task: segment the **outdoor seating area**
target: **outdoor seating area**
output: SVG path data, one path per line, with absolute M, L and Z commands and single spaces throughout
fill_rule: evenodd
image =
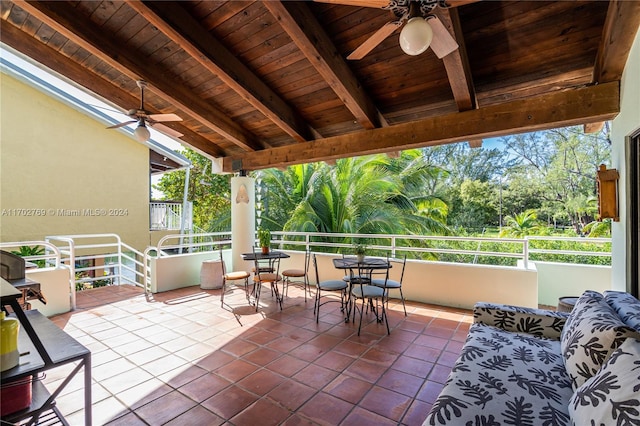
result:
M 388 335 L 390 332 L 386 310 L 389 302 L 390 290 L 399 290 L 404 313 L 406 317 L 406 308 L 401 286 L 407 257 L 400 259 L 369 257 L 353 257 L 345 256 L 333 259 L 333 264 L 336 269 L 349 272 L 340 280 L 320 280 L 316 255 L 305 251 L 303 268 L 280 270 L 280 259 L 289 258 L 290 254 L 275 250 L 258 253 L 254 249 L 253 253 L 244 253 L 242 256 L 245 261 L 253 261 L 253 287 L 246 286 L 248 271 L 239 271 L 233 276 L 223 272 L 221 299 L 221 306 L 225 308 L 224 299 L 226 288 L 226 282 L 232 280 L 245 280 L 246 301 L 258 311 L 262 289 L 266 285 L 270 286 L 271 295 L 274 296 L 282 311 L 284 298 L 288 296 L 288 285 L 294 283 L 301 284 L 306 303 L 307 290 L 311 294 L 308 274 L 310 259 L 313 259 L 316 287 L 314 314 L 318 323 L 320 306 L 326 303 L 339 301 L 345 322 L 355 322 L 358 315 L 358 337 L 360 333 L 364 315 L 369 312 L 374 313 L 377 323 L 385 323 Z M 322 291 L 339 292 L 339 298 L 322 302 Z M 391 279 L 389 272 L 395 265 L 400 266 L 399 281 Z M 222 263 L 222 271 L 226 270 L 222 254 L 217 262 Z M 204 287 L 201 283 L 200 288 L 208 289 L 212 287 Z M 295 276 L 299 281 L 290 281 Z M 380 275 L 384 278 L 373 278 Z
M 384 324 L 377 323 L 373 314 L 365 312 L 360 337 L 357 323 L 345 323 L 339 303 L 324 305 L 316 321 L 313 300 L 305 299 L 303 287 L 291 286 L 281 310 L 277 299 L 263 291 L 258 312 L 248 304 L 243 286 L 231 287 L 225 296 L 225 309 L 220 306 L 221 289 L 203 290 L 196 286 L 155 294 L 149 301 L 140 288 L 124 285 L 78 292 L 76 311 L 50 318 L 53 322 L 92 351 L 93 424 L 143 425 L 178 424 L 306 424 L 395 424 L 418 425 L 424 421 L 459 354 L 473 319 L 470 311 L 406 301 L 407 317 L 399 299 L 391 299 L 388 310 L 390 336 Z M 83 423 L 82 382 L 74 380 L 57 399 L 57 407 L 71 424 Z M 48 371 L 45 381 L 47 387 L 57 385 L 66 375 L 64 368 Z

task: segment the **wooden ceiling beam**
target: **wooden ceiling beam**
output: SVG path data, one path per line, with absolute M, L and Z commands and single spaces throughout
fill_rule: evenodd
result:
M 589 134 L 601 132 L 604 127 L 605 122 L 601 121 L 599 122 L 591 123 L 587 123 L 584 125 L 583 132 Z
M 188 53 L 192 57 L 250 104 L 267 117 L 296 141 L 301 142 L 314 139 L 311 128 L 299 114 L 247 67 L 232 53 L 205 29 L 177 2 L 159 2 L 147 3 L 137 0 L 126 0 L 129 6 Z
M 446 70 L 453 95 L 459 111 L 464 111 L 477 108 L 477 103 L 476 94 L 464 41 L 464 35 L 462 30 L 458 13 L 456 9 L 445 9 L 437 8 L 433 11 L 457 42 L 460 47 L 442 59 Z
M 121 105 L 139 105 L 139 100 L 128 92 L 97 75 L 90 72 L 76 62 L 61 54 L 13 25 L 5 22 L 2 26 L 2 42 L 21 53 L 90 91 L 107 102 L 122 108 Z M 180 141 L 194 148 L 216 157 L 225 155 L 224 151 L 213 142 L 198 134 L 178 122 L 164 124 L 179 132 L 184 134 L 184 139 Z M 123 118 L 126 117 L 127 108 L 123 108 Z M 150 111 L 155 113 L 160 111 Z
M 592 81 L 595 84 L 620 80 L 633 43 L 640 24 L 640 1 L 610 0 L 595 63 Z
M 337 51 L 333 43 L 320 24 L 304 2 L 267 1 L 262 4 L 271 12 L 305 56 L 334 91 L 360 124 L 366 129 L 371 129 L 387 125 L 386 121 L 355 76 L 345 61 Z
M 62 2 L 43 2 L 37 1 L 27 2 L 21 1 L 16 3 L 20 7 L 90 53 L 120 72 L 135 80 L 142 78 L 149 83 L 149 87 L 153 92 L 235 144 L 248 151 L 258 150 L 264 148 L 249 133 L 219 110 L 209 103 L 201 99 L 170 77 L 161 73 L 155 65 L 147 63 L 144 58 L 138 57 L 135 53 L 128 50 L 126 46 L 119 44 L 103 32 L 86 17 L 74 14 L 75 9 Z
M 337 136 L 311 142 L 276 148 L 260 153 L 248 153 L 241 156 L 225 157 L 223 167 L 226 172 L 233 172 L 235 166 L 245 170 L 253 170 L 370 154 L 401 150 L 500 136 L 579 124 L 589 121 L 599 121 L 613 119 L 620 111 L 620 92 L 619 81 L 555 92 L 524 100 L 518 100 L 467 111 L 386 127 Z
M 613 81 L 620 80 L 632 45 L 635 37 L 635 33 L 640 25 L 640 2 L 636 1 L 610 0 L 602 34 L 593 70 L 592 83 L 596 84 Z M 604 122 L 596 122 L 594 123 L 585 123 L 583 129 L 584 133 L 597 133 L 604 127 Z

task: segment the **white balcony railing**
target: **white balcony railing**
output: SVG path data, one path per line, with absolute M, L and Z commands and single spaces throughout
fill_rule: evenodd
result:
M 183 207 L 181 203 L 165 202 L 150 202 L 150 230 L 180 230 L 183 218 Z M 189 217 L 186 223 L 190 224 L 191 222 Z
M 407 287 L 408 297 L 413 294 L 414 300 L 468 307 L 471 299 L 489 297 L 491 293 L 510 294 L 506 300 L 519 303 L 518 295 L 527 294 L 528 305 L 553 303 L 559 295 L 578 294 L 584 286 L 607 289 L 612 285 L 608 278 L 611 252 L 609 239 L 533 237 L 521 239 L 504 239 L 460 237 L 272 232 L 272 247 L 290 252 L 292 266 L 300 262 L 303 250 L 309 250 L 318 254 L 322 260 L 325 274 L 332 271 L 330 259 L 341 253 L 350 254 L 353 241 L 365 242 L 371 256 L 407 256 L 411 263 L 407 277 L 413 282 Z M 160 291 L 158 284 L 167 273 L 174 274 L 178 268 L 188 271 L 189 277 L 174 277 L 182 286 L 198 284 L 200 261 L 218 257 L 221 247 L 228 258 L 232 238 L 229 232 L 177 234 L 164 236 L 156 247 L 148 247 L 143 253 L 121 241 L 118 235 L 110 234 L 54 236 L 47 237 L 46 241 L 3 243 L 3 247 L 18 247 L 22 245 L 42 245 L 47 250 L 45 254 L 26 258 L 30 260 L 45 259 L 50 266 L 63 266 L 70 269 L 71 308 L 75 308 L 75 291 L 108 280 L 107 285 L 130 284 L 142 287 L 147 291 Z M 167 261 L 172 265 L 169 270 L 155 270 Z M 593 258 L 598 259 L 593 265 L 580 265 Z M 561 275 L 562 285 L 557 281 Z M 575 262 L 566 261 L 575 257 Z

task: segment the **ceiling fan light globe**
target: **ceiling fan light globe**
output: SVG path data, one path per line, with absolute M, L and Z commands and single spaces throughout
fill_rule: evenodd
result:
M 421 54 L 429 47 L 433 37 L 433 32 L 430 26 L 426 20 L 420 17 L 410 18 L 401 31 L 399 39 L 400 47 L 406 54 L 414 56 Z
M 150 132 L 146 127 L 144 124 L 140 124 L 133 132 L 136 139 L 140 142 L 146 142 L 150 137 Z

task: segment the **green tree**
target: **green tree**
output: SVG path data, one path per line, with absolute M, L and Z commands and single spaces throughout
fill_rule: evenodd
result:
M 589 200 L 595 195 L 596 187 L 595 182 L 597 166 L 608 163 L 610 155 L 610 145 L 607 126 L 602 132 L 595 134 L 583 134 L 581 127 L 570 127 L 540 132 L 517 135 L 502 139 L 508 152 L 518 160 L 518 166 L 510 171 L 509 194 L 517 199 L 519 192 L 535 190 L 536 199 L 540 200 L 539 212 L 548 223 L 562 221 L 574 228 L 577 234 L 582 234 L 582 228 L 594 219 L 594 211 L 589 205 Z M 537 207 L 520 205 L 519 207 Z
M 192 150 L 188 149 L 182 152 L 192 163 L 188 187 L 188 200 L 193 202 L 193 222 L 195 226 L 208 231 L 230 230 L 230 179 L 228 175 L 217 175 L 211 173 L 211 162 L 212 161 Z M 182 202 L 184 191 L 184 183 L 186 175 L 186 171 L 182 169 L 166 173 L 154 187 L 163 193 L 162 200 L 169 201 Z
M 510 158 L 508 153 L 498 148 L 471 148 L 465 143 L 459 143 L 427 148 L 423 150 L 426 161 L 433 166 L 443 170 L 439 177 L 431 181 L 431 186 L 428 190 L 446 202 L 449 210 L 448 219 L 448 225 L 456 229 L 481 229 L 485 227 L 498 224 L 499 220 L 499 188 L 503 173 L 514 165 L 515 160 Z M 482 185 L 486 198 L 482 201 L 486 204 L 482 209 L 482 218 L 477 217 L 479 205 L 473 198 L 474 190 L 469 186 L 463 195 L 462 186 L 465 181 L 478 182 L 470 186 Z M 494 216 L 489 217 L 492 209 Z M 487 190 L 492 187 L 491 191 Z
M 337 160 L 335 167 L 330 167 L 324 163 L 313 165 L 293 166 L 282 172 L 271 170 L 261 172 L 262 185 L 268 188 L 265 198 L 265 211 L 262 219 L 273 226 L 281 226 L 283 230 L 294 231 L 338 233 L 449 233 L 445 223 L 447 211 L 445 202 L 423 191 L 427 182 L 439 173 L 426 163 L 419 150 L 406 151 L 398 158 L 391 159 L 384 155 L 377 155 Z M 296 206 L 290 213 L 271 208 L 278 203 Z
M 488 148 L 471 148 L 465 143 L 457 143 L 425 148 L 423 150 L 427 163 L 443 169 L 447 171 L 446 185 L 453 184 L 457 185 L 461 184 L 464 180 L 474 180 L 482 182 L 486 182 L 492 180 L 503 171 L 511 167 L 515 161 L 509 157 L 507 153 L 498 148 L 486 149 Z
M 305 198 L 313 185 L 313 181 L 324 173 L 322 169 L 327 167 L 323 162 L 291 166 L 283 170 L 275 169 L 266 169 L 256 173 L 257 191 L 262 191 L 262 207 L 264 212 L 261 225 L 272 230 L 281 230 L 291 218 L 292 213 Z
M 536 235 L 541 228 L 537 219 L 536 211 L 531 209 L 513 216 L 510 215 L 505 218 L 505 225 L 500 234 L 501 237 L 510 237 L 521 238 L 528 235 Z
M 595 238 L 605 237 L 606 238 L 611 237 L 611 219 L 606 219 L 603 221 L 593 221 L 588 224 L 584 226 L 583 230 L 588 237 Z
M 459 200 L 458 207 L 453 213 L 454 217 L 450 221 L 460 227 L 467 229 L 481 229 L 487 225 L 498 226 L 498 210 L 496 205 L 495 186 L 491 183 L 487 181 L 471 180 L 467 179 L 462 182 L 459 188 Z

